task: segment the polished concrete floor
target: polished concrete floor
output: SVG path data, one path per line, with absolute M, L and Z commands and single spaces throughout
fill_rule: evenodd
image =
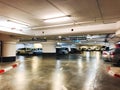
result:
M 105 63 L 104 63 L 102 59 L 101 58 L 100 52 L 85 52 L 82 54 L 73 54 L 69 55 L 53 56 L 52 55 L 48 56 L 28 56 L 24 57 L 22 56 L 18 56 L 18 60 L 20 60 L 20 65 L 16 68 L 9 71 L 5 73 L 0 75 L 0 90 L 120 90 L 120 79 L 118 78 L 114 78 L 107 73 L 106 69 L 106 65 L 109 65 Z

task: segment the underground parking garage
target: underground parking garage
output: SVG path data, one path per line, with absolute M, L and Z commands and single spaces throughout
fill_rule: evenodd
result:
M 120 76 L 119 72 L 120 68 L 119 65 L 114 66 L 116 63 L 113 64 L 114 58 L 112 61 L 110 57 L 119 56 L 119 52 L 117 55 L 113 52 L 111 55 L 111 49 L 119 50 L 120 32 L 120 11 L 120 1 L 118 0 L 111 1 L 105 0 L 70 0 L 27 0 L 23 1 L 19 0 L 15 1 L 16 0 L 0 0 L 0 35 L 0 90 L 97 90 L 95 89 L 104 90 L 119 90 Z M 108 55 L 107 62 L 103 58 L 103 53 L 105 57 Z

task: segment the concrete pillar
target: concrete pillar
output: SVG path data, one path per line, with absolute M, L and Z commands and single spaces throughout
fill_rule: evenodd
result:
M 116 36 L 120 37 L 120 21 L 118 21 L 116 26 L 117 30 L 116 33 L 115 31 Z
M 116 36 L 120 37 L 120 29 L 119 29 L 115 32 Z
M 16 42 L 7 41 L 3 41 L 2 44 L 2 59 L 1 57 L 2 60 L 0 61 L 7 62 L 11 62 L 16 60 Z
M 12 37 L 8 35 L 4 35 L 2 34 L 0 38 L 1 42 L 2 40 L 1 46 L 2 44 L 1 48 L 1 52 L 0 61 L 3 62 L 9 62 L 16 61 L 16 40 L 12 40 L 14 39 Z

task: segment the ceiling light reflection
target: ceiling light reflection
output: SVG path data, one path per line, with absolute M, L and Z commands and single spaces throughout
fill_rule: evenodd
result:
M 95 61 L 96 60 L 95 62 L 97 63 L 94 64 L 94 68 L 97 69 L 100 63 L 100 52 L 96 52 L 95 56 L 96 55 Z
M 56 66 L 54 73 L 52 75 L 52 89 L 50 90 L 65 90 L 64 87 L 65 89 L 64 82 L 64 76 L 61 69 L 61 62 L 62 61 L 58 60 L 57 59 Z
M 84 90 L 93 90 L 94 87 L 93 87 L 95 84 L 94 80 L 95 81 L 98 70 L 96 69 L 98 69 L 100 65 L 99 66 L 100 62 L 100 52 L 94 52 L 93 55 L 95 55 L 95 58 L 91 58 L 93 59 L 92 60 L 94 59 L 94 62 L 93 62 L 89 65 L 91 66 L 89 70 L 88 68 L 87 75 L 89 76 L 86 76 L 86 81 L 84 85 Z
M 83 67 L 83 63 L 82 59 L 78 59 L 77 63 L 78 65 L 78 74 L 81 75 L 83 70 L 82 71 Z
M 58 71 L 59 71 L 61 66 L 61 62 L 62 61 L 58 60 L 57 59 L 56 66 L 55 70 Z
M 86 52 L 86 61 L 89 62 L 90 60 L 90 52 Z
M 18 87 L 13 87 L 17 90 L 22 90 L 26 89 L 27 85 L 26 72 L 24 71 L 22 72 L 20 72 L 15 74 L 15 78 L 12 80 L 13 84 L 16 84 L 14 85 Z M 21 88 L 21 86 L 22 86 L 22 87 Z
M 83 61 L 80 59 L 79 58 L 77 63 L 79 68 L 83 68 Z
M 38 70 L 40 65 L 41 65 L 41 60 L 38 59 L 41 59 L 35 56 L 32 58 L 32 72 L 35 73 L 36 71 L 36 74 Z

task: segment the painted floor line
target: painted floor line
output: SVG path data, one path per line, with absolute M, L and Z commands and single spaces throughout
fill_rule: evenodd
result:
M 107 67 L 107 70 L 110 75 L 114 77 L 120 78 L 120 74 L 114 72 L 111 68 L 112 67 Z

